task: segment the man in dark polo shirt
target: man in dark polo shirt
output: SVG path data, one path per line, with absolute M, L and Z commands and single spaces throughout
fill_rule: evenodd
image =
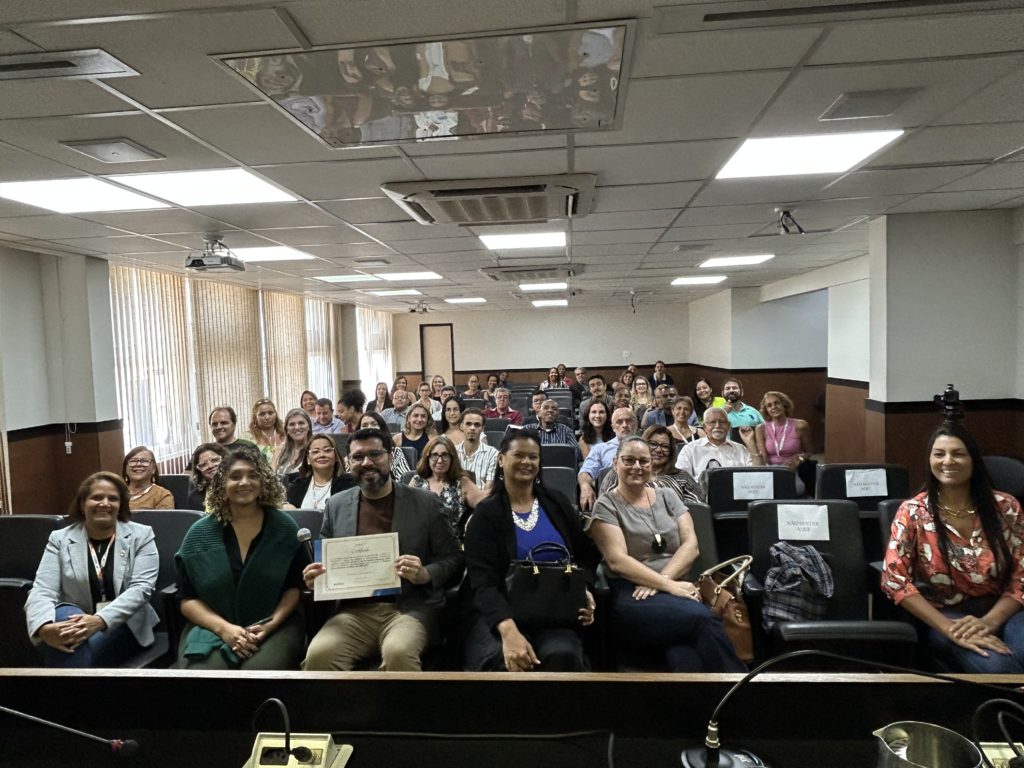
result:
M 375 429 L 361 429 L 352 434 L 347 445 L 350 471 L 360 486 L 334 495 L 327 501 L 321 535 L 323 539 L 398 531 L 400 556 L 395 560 L 395 569 L 402 581 L 401 593 L 393 598 L 369 598 L 339 601 L 340 608 L 311 641 L 302 667 L 306 670 L 348 671 L 361 659 L 381 655 L 381 671 L 420 671 L 422 653 L 438 636 L 438 618 L 444 603 L 444 586 L 457 578 L 464 566 L 460 546 L 436 494 L 392 482 L 390 437 Z M 308 587 L 324 570 L 322 563 L 311 563 L 302 573 Z

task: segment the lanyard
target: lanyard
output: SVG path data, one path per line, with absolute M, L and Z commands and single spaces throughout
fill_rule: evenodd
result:
M 104 571 L 107 560 L 111 551 L 114 547 L 115 534 L 112 534 L 105 549 L 102 560 L 98 558 L 92 542 L 88 542 L 88 547 L 93 565 L 100 587 L 101 601 L 106 601 L 106 596 L 104 582 Z
M 778 430 L 776 424 L 772 422 L 772 439 L 775 444 L 776 454 L 777 457 L 781 457 L 781 448 L 783 447 L 788 431 L 790 425 L 788 419 L 784 423 L 781 440 L 778 437 Z

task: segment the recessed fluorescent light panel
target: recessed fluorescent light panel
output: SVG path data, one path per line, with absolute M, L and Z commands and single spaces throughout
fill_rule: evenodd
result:
M 533 307 L 567 307 L 568 303 L 567 299 L 551 299 L 549 300 L 536 300 L 532 301 Z
M 339 275 L 319 276 L 315 279 L 331 283 L 344 283 L 367 282 L 373 281 L 380 282 L 379 278 L 371 275 L 354 274 L 356 275 Z
M 140 210 L 168 208 L 167 204 L 120 188 L 101 180 L 90 178 L 69 179 L 0 183 L 0 197 L 60 213 L 72 213 Z
M 231 249 L 231 253 L 246 263 L 262 262 L 270 262 L 304 260 L 310 260 L 316 257 L 286 246 L 271 246 L 269 247 L 258 247 Z
M 387 273 L 377 273 L 374 277 L 389 281 L 409 281 L 432 280 L 441 280 L 442 276 L 434 272 L 426 271 L 421 272 Z
M 445 299 L 445 302 L 451 304 L 479 304 L 486 303 L 486 299 L 481 297 L 464 297 L 462 298 L 453 298 Z
M 488 249 L 495 251 L 538 248 L 564 247 L 566 243 L 566 232 L 542 232 L 538 233 L 496 235 L 480 235 L 479 238 Z
M 756 255 L 751 255 L 711 258 L 699 264 L 699 268 L 711 268 L 753 265 L 763 263 L 774 258 L 774 254 L 760 254 Z
M 883 131 L 748 139 L 717 174 L 716 179 L 843 173 L 904 134 L 903 130 Z
M 418 296 L 423 294 L 419 291 L 414 289 L 403 289 L 399 290 L 378 290 L 368 291 L 369 294 L 380 297 L 412 296 Z
M 519 289 L 525 292 L 541 292 L 566 290 L 568 286 L 566 282 L 547 282 L 543 283 L 519 283 Z
M 266 182 L 244 169 L 220 169 L 213 170 L 108 176 L 111 180 L 181 206 L 225 205 L 295 201 L 295 196 Z
M 717 284 L 727 279 L 726 276 L 719 275 L 717 276 L 705 276 L 681 277 L 674 279 L 670 284 L 674 286 L 683 285 L 696 285 Z

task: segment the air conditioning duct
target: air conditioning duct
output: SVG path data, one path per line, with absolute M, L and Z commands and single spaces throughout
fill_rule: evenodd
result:
M 555 176 L 539 176 L 498 179 L 459 180 L 392 183 L 382 185 L 381 190 L 414 219 L 423 225 L 452 224 L 460 226 L 475 226 L 538 223 L 556 219 L 579 218 L 590 212 L 596 179 L 594 174 L 568 174 Z
M 527 266 L 490 267 L 479 269 L 480 274 L 496 282 L 508 282 L 512 283 L 527 282 L 564 282 L 570 278 L 577 277 L 585 271 L 583 265 L 563 265 L 554 267 L 541 265 Z

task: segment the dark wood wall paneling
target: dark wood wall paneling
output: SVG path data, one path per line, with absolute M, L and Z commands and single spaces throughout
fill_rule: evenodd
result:
M 8 432 L 11 485 L 12 511 L 17 514 L 65 514 L 82 480 L 93 472 L 107 470 L 119 473 L 124 454 L 122 424 L 120 420 L 76 425 L 76 432 L 72 437 L 72 452 L 69 456 L 65 451 L 64 425 L 52 425 Z
M 828 417 L 824 425 L 824 434 L 825 458 L 827 462 L 857 462 L 866 461 L 865 446 L 866 417 L 864 404 L 868 394 L 868 383 L 864 382 L 830 378 L 826 382 L 826 405 Z

